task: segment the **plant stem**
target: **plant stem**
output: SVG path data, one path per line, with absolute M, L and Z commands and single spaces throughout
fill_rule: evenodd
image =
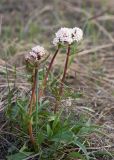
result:
M 69 57 L 70 53 L 70 48 L 71 50 L 70 46 L 70 44 L 68 47 L 66 60 L 64 69 L 63 76 L 61 80 L 61 84 L 59 85 L 61 85 L 59 89 L 59 95 L 61 98 L 63 91 L 63 86 L 66 74 L 68 66 Z M 54 108 L 54 113 L 58 112 L 57 111 L 58 106 L 59 104 L 59 100 L 57 100 Z
M 55 53 L 51 60 L 51 61 L 47 70 L 46 74 L 44 78 L 43 87 L 44 87 L 43 92 L 45 90 L 47 82 L 48 76 L 53 64 L 54 60 L 56 56 L 59 51 L 60 47 L 58 45 L 58 48 Z
M 32 113 L 33 106 L 32 108 L 32 106 L 35 95 L 36 84 L 37 82 L 36 83 L 37 70 L 35 68 L 34 78 L 33 82 L 32 93 L 30 102 L 29 107 L 29 115 L 33 114 Z
M 39 73 L 37 70 L 36 81 L 36 135 L 38 131 L 38 111 L 39 99 L 39 94 L 38 93 L 39 89 L 38 91 L 39 87 Z M 36 69 L 38 70 L 38 68 Z
M 33 97 L 33 103 L 35 107 L 36 104 L 36 95 L 34 90 Z M 34 68 L 33 75 L 33 84 L 35 81 L 36 75 L 35 74 L 35 70 Z M 36 81 L 36 83 L 37 83 L 37 82 Z M 34 111 L 34 108 L 33 109 Z
M 29 130 L 28 128 L 30 139 L 30 141 L 34 147 L 35 145 L 35 140 L 33 134 L 32 121 L 30 119 L 29 126 Z
M 60 96 L 62 96 L 63 91 L 63 87 L 66 75 L 68 66 L 69 57 L 70 53 L 70 48 L 71 50 L 70 44 L 68 47 L 66 60 L 64 70 L 63 76 L 61 80 L 61 82 L 60 86 L 61 84 L 59 92 Z
M 59 106 L 59 102 L 60 101 L 56 100 L 54 108 L 54 114 L 56 114 L 58 106 Z
M 31 98 L 29 108 L 29 113 L 30 117 L 32 114 L 33 106 L 33 102 L 35 94 L 36 84 L 37 83 L 36 78 L 38 70 L 36 69 L 35 68 L 34 79 L 33 85 Z M 35 140 L 33 134 L 32 121 L 32 119 L 30 119 L 28 128 L 30 128 L 28 130 L 30 138 L 30 140 L 34 147 L 35 143 Z

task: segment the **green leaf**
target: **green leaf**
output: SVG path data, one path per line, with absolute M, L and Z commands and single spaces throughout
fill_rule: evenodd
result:
M 22 102 L 22 100 L 20 104 L 20 101 L 17 100 L 17 104 L 21 112 L 26 113 L 27 109 L 25 106 L 25 104 L 21 104 Z M 23 101 L 23 103 L 24 103 L 24 102 Z
M 89 160 L 88 152 L 87 151 L 85 147 L 81 142 L 76 139 L 73 141 L 73 144 L 77 145 L 84 153 L 87 159 L 88 160 Z
M 49 124 L 47 124 L 47 133 L 48 137 L 51 137 L 53 134 L 53 132 Z
M 60 142 L 63 143 L 61 142 L 66 143 L 70 143 L 73 139 L 73 133 L 70 131 L 62 131 L 62 127 L 58 133 L 54 135 L 52 140 L 58 142 Z
M 50 116 L 49 115 L 49 120 L 48 121 L 50 122 L 55 120 L 56 118 L 56 116 L 54 115 Z
M 6 157 L 7 159 L 8 160 L 24 160 L 22 159 L 26 158 L 32 154 L 32 152 L 21 152 L 23 153 L 20 152 L 18 153 L 16 153 L 12 155 Z
M 77 124 L 72 127 L 72 131 L 76 134 L 78 134 L 78 132 L 82 129 L 83 125 L 81 124 Z
M 81 160 L 85 160 L 85 158 L 78 152 L 71 152 L 70 154 L 69 152 L 69 157 L 72 158 L 81 158 Z
M 39 144 L 43 143 L 45 139 L 45 134 L 44 136 L 43 132 L 38 132 L 37 137 L 37 143 Z
M 53 131 L 59 122 L 59 116 L 56 116 L 55 120 L 54 121 L 52 127 L 53 129 Z
M 40 99 L 39 110 L 40 111 L 43 109 L 47 108 L 49 105 L 49 101 L 47 100 L 46 99 L 43 103 Z
M 19 151 L 22 153 L 27 149 L 26 143 L 24 143 L 24 144 L 20 149 Z

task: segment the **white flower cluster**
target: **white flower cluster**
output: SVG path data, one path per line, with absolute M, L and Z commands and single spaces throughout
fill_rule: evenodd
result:
M 36 46 L 32 48 L 32 51 L 25 55 L 25 59 L 28 61 L 36 62 L 42 58 L 46 53 L 45 49 L 43 47 L 39 46 Z
M 74 27 L 76 28 L 62 28 L 58 30 L 55 34 L 57 36 L 53 39 L 53 43 L 56 47 L 58 44 L 72 44 L 74 42 L 78 42 L 82 40 L 83 36 L 83 32 L 80 28 Z
M 62 28 L 58 30 L 55 34 L 56 36 L 53 41 L 53 44 L 56 45 L 60 43 L 66 43 L 71 44 L 73 41 L 71 33 L 73 31 L 69 28 Z
M 73 41 L 74 41 L 78 42 L 82 40 L 83 36 L 83 31 L 79 28 L 76 27 L 72 29 L 73 33 L 72 34 Z

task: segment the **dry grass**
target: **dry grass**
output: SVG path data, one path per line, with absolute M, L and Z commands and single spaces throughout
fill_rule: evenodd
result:
M 20 97 L 29 93 L 30 87 L 29 83 L 27 81 L 23 58 L 25 51 L 29 49 L 33 44 L 40 43 L 44 43 L 50 52 L 53 48 L 49 48 L 50 41 L 52 41 L 52 36 L 57 28 L 61 26 L 68 26 L 72 27 L 78 24 L 80 27 L 84 28 L 85 34 L 84 40 L 82 45 L 80 46 L 81 50 L 77 53 L 77 57 L 75 58 L 73 63 L 70 67 L 67 81 L 69 87 L 74 89 L 75 91 L 79 91 L 84 95 L 76 100 L 72 99 L 72 110 L 75 112 L 88 113 L 91 119 L 97 124 L 103 125 L 108 136 L 103 136 L 99 137 L 95 135 L 91 135 L 90 139 L 92 140 L 93 144 L 89 149 L 100 150 L 102 149 L 114 151 L 113 147 L 114 139 L 114 120 L 113 116 L 114 112 L 114 66 L 113 68 L 114 54 L 113 50 L 114 48 L 114 12 L 112 6 L 113 1 L 107 1 L 106 6 L 105 4 L 95 0 L 93 1 L 86 0 L 85 2 L 81 1 L 69 0 L 44 2 L 35 0 L 31 1 L 18 1 L 18 4 L 13 0 L 7 2 L 6 0 L 0 2 L 1 6 L 0 31 L 0 36 L 2 36 L 0 43 L 1 50 L 0 57 L 0 111 L 2 112 L 7 102 L 6 100 L 7 98 L 6 96 L 8 92 L 8 86 L 6 74 L 6 63 L 8 67 L 9 85 L 13 88 L 15 83 L 15 92 L 19 92 Z M 62 65 L 64 60 L 64 55 L 59 55 L 56 61 L 56 65 Z M 16 70 L 17 74 L 16 79 L 14 77 L 15 73 L 13 65 L 16 64 L 17 66 Z M 88 108 L 92 110 L 89 113 Z M 12 101 L 15 101 L 15 95 L 14 98 Z M 8 24 L 9 28 L 6 28 Z M 10 18 L 13 16 L 15 18 Z M 35 27 L 38 26 L 38 29 Z M 48 37 L 49 39 L 47 43 Z

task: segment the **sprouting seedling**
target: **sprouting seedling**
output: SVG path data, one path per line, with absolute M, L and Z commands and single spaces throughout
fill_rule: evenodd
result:
M 33 78 L 34 76 L 33 81 L 32 91 L 29 107 L 28 112 L 29 116 L 31 116 L 33 111 L 33 104 L 35 105 L 36 103 L 36 122 L 37 124 L 38 108 L 38 72 L 40 65 L 43 61 L 46 56 L 47 51 L 42 47 L 40 46 L 36 46 L 32 48 L 32 51 L 26 54 L 25 59 L 28 64 L 30 64 L 33 70 Z M 30 138 L 31 143 L 34 145 L 35 145 L 35 140 L 33 134 L 32 124 L 32 120 L 30 120 L 29 123 L 28 130 Z
M 80 28 L 74 27 L 76 28 L 61 28 L 56 34 L 56 36 L 53 41 L 54 45 L 60 45 L 64 46 L 63 45 L 67 46 L 67 53 L 66 60 L 64 68 L 63 75 L 62 77 L 60 86 L 59 91 L 59 95 L 62 96 L 63 90 L 63 86 L 65 79 L 67 71 L 69 59 L 71 49 L 72 45 L 72 44 L 77 43 L 81 41 L 83 37 L 83 32 Z M 55 104 L 54 113 L 56 113 L 58 105 L 58 102 L 56 106 Z

